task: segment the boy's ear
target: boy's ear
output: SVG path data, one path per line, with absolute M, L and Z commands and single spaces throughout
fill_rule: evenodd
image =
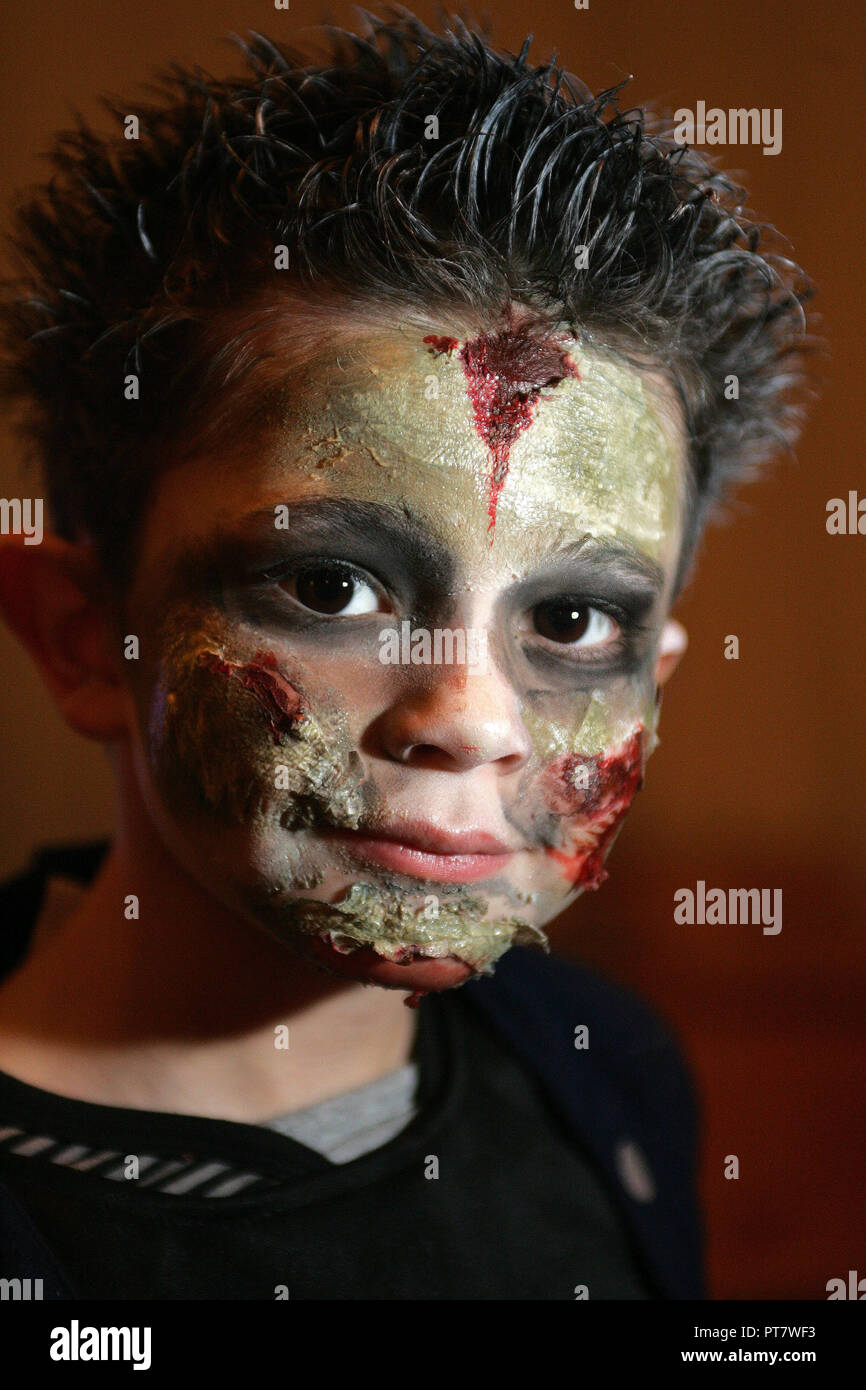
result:
M 668 620 L 664 625 L 660 638 L 655 668 L 655 684 L 660 687 L 666 682 L 677 666 L 688 645 L 688 637 L 685 628 L 676 620 Z
M 8 623 L 30 653 L 66 722 L 80 734 L 105 742 L 125 737 L 128 729 L 129 705 L 123 680 L 121 644 L 113 623 L 105 584 L 90 548 L 47 533 L 39 545 L 26 545 L 22 536 L 5 536 L 0 545 L 0 607 Z

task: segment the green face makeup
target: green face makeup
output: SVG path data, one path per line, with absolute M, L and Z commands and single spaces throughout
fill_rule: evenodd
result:
M 279 428 L 243 458 L 190 461 L 166 476 L 150 515 L 133 607 L 154 637 L 155 660 L 141 672 L 139 774 L 150 807 L 172 849 L 209 892 L 295 948 L 314 936 L 340 958 L 365 948 L 385 962 L 449 958 L 484 971 L 514 942 L 545 942 L 542 927 L 582 890 L 602 882 L 604 858 L 638 786 L 655 739 L 654 659 L 679 551 L 683 462 L 668 399 L 658 382 L 563 335 L 477 334 L 462 338 L 410 329 L 354 337 L 344 353 L 311 363 L 287 382 Z M 382 632 L 406 622 L 414 628 L 483 630 L 489 659 L 479 672 L 438 665 L 382 665 Z M 494 837 L 503 853 L 483 875 L 471 854 L 421 857 L 402 866 L 361 858 L 353 834 L 396 841 L 395 826 Z M 286 527 L 273 524 L 278 509 L 289 512 Z M 411 964 L 399 978 L 415 989 Z
M 298 445 L 331 491 L 339 478 L 347 495 L 377 495 L 391 500 L 418 492 L 406 475 L 408 465 L 430 491 L 430 506 L 446 524 L 453 518 L 456 487 L 461 499 L 476 498 L 472 521 L 482 521 L 477 534 L 487 544 L 492 511 L 491 478 L 494 473 L 495 512 L 508 536 L 502 545 L 516 546 L 525 525 L 554 527 L 554 534 L 617 538 L 659 561 L 668 550 L 679 519 L 679 452 L 665 427 L 664 412 L 646 380 L 634 369 L 568 342 L 548 349 L 549 357 L 501 396 L 513 405 L 507 426 L 498 437 L 488 421 L 497 406 L 493 390 L 487 390 L 486 417 L 478 418 L 483 391 L 461 361 L 461 352 L 483 339 L 458 340 L 427 335 L 421 340 L 377 342 L 374 360 L 371 347 L 363 343 L 336 365 L 324 363 L 286 391 L 283 424 L 296 459 Z M 535 552 L 535 536 L 527 536 L 526 551 Z M 553 383 L 543 388 L 532 383 L 547 376 Z M 525 397 L 518 413 L 513 406 L 514 397 Z

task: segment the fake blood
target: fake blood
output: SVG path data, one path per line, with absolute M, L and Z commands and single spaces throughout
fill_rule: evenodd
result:
M 424 337 L 423 342 L 430 347 L 432 351 L 438 354 L 449 353 L 459 346 L 459 340 L 455 338 L 430 334 Z
M 465 342 L 458 353 L 467 381 L 468 394 L 473 407 L 475 428 L 489 450 L 492 468 L 488 480 L 488 517 L 492 543 L 498 500 L 507 475 L 511 448 L 515 440 L 532 422 L 542 390 L 555 386 L 567 376 L 580 380 L 578 370 L 562 348 L 550 340 L 540 339 L 525 329 L 506 329 L 496 334 L 484 334 Z M 450 353 L 460 346 L 457 339 L 429 334 L 422 341 L 436 354 Z
M 303 717 L 304 712 L 300 695 L 279 672 L 276 655 L 269 652 L 259 652 L 252 663 L 240 664 L 224 660 L 214 652 L 202 652 L 197 659 L 200 665 L 236 681 L 255 696 L 266 718 L 275 743 L 279 744 L 285 734 L 291 731 Z
M 643 730 L 640 725 L 625 743 L 612 752 L 592 757 L 575 754 L 564 755 L 549 766 L 545 775 L 545 789 L 550 810 L 565 817 L 580 817 L 580 823 L 572 829 L 573 848 L 569 852 L 546 847 L 545 852 L 562 866 L 571 882 L 589 890 L 598 889 L 608 876 L 603 866 L 605 853 L 615 832 L 641 785 Z

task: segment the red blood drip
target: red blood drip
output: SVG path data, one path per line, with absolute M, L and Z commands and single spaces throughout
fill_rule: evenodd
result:
M 266 718 L 275 743 L 280 744 L 283 737 L 305 716 L 301 697 L 279 671 L 276 655 L 269 652 L 258 652 L 253 663 L 239 664 L 224 660 L 212 652 L 201 652 L 198 659 L 199 664 L 238 682 L 255 696 Z
M 532 422 L 542 389 L 557 386 L 566 376 L 580 380 L 579 372 L 564 350 L 552 340 L 541 339 L 526 328 L 505 330 L 493 335 L 485 334 L 464 343 L 459 355 L 467 379 L 469 396 L 473 406 L 475 427 L 490 452 L 492 466 L 488 482 L 488 516 L 492 543 L 498 499 L 507 475 L 511 448 L 515 440 Z M 436 353 L 451 353 L 459 344 L 452 338 L 429 335 L 422 340 Z
M 610 753 L 589 757 L 577 754 L 567 754 L 553 762 L 546 771 L 545 786 L 549 808 L 556 813 L 581 819 L 571 832 L 573 843 L 570 853 L 546 847 L 546 853 L 562 865 L 568 877 L 574 884 L 590 890 L 599 888 L 608 876 L 603 866 L 605 853 L 620 823 L 642 783 L 641 769 L 643 738 L 643 726 L 639 726 L 629 739 L 619 748 Z
M 433 351 L 439 354 L 448 353 L 455 349 L 459 346 L 459 340 L 455 338 L 430 334 L 424 337 L 423 342 L 431 347 Z

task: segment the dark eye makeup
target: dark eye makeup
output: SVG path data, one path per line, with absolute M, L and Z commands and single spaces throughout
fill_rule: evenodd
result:
M 270 566 L 259 573 L 253 591 L 261 597 L 265 619 L 333 640 L 358 634 L 357 623 L 364 618 L 405 617 L 409 616 L 382 576 L 350 562 L 326 556 L 308 556 Z M 638 665 L 641 634 L 647 631 L 626 608 L 607 599 L 557 592 L 515 612 L 514 633 L 525 658 L 554 677 L 577 667 L 591 667 L 600 674 L 611 667 L 618 671 Z
M 275 529 L 273 512 L 260 511 L 213 539 L 201 554 L 185 556 L 190 579 L 229 615 L 253 627 L 357 652 L 382 628 L 407 620 L 417 628 L 455 627 L 455 595 L 462 589 L 457 557 L 408 508 L 335 498 L 302 501 L 291 507 L 287 530 Z M 565 689 L 582 680 L 636 673 L 646 659 L 656 631 L 652 619 L 665 584 L 660 567 L 632 545 L 612 538 L 600 539 L 586 535 L 549 554 L 533 572 L 506 586 L 496 600 L 490 637 L 507 661 L 517 661 L 526 676 Z

